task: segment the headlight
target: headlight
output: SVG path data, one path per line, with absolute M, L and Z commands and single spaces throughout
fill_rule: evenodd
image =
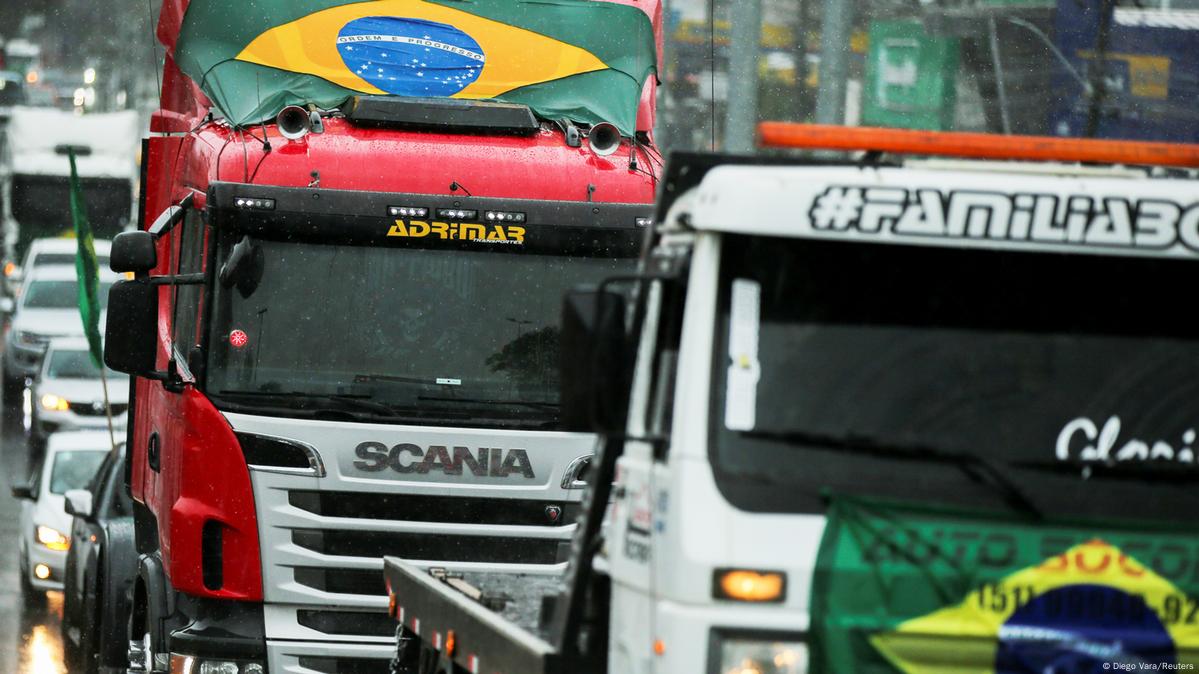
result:
M 718 658 L 715 674 L 802 674 L 808 672 L 808 650 L 806 642 L 791 635 L 781 635 L 777 641 L 766 635 L 743 636 L 716 634 L 712 637 L 718 641 Z
M 38 542 L 51 550 L 60 551 L 64 551 L 69 548 L 70 538 L 58 531 L 50 527 L 39 525 L 36 529 L 36 534 Z
M 255 662 L 205 658 L 175 654 L 171 654 L 170 661 L 170 674 L 263 674 L 265 670 L 262 664 Z
M 43 409 L 49 411 L 67 411 L 70 404 L 68 400 L 53 394 L 48 393 L 41 397 L 40 402 Z

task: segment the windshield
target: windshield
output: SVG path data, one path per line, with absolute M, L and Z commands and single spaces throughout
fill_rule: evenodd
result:
M 73 253 L 49 253 L 43 252 L 34 256 L 32 263 L 33 267 L 38 267 L 64 265 L 74 265 L 76 260 L 76 255 Z M 97 252 L 97 259 L 101 266 L 106 265 L 109 258 L 106 254 Z
M 207 387 L 209 394 L 226 405 L 298 406 L 301 414 L 317 409 L 370 418 L 446 425 L 552 427 L 557 420 L 558 380 L 558 337 L 562 295 L 568 288 L 632 270 L 632 246 L 623 246 L 622 258 L 513 252 L 514 246 L 475 244 L 475 249 L 382 248 L 310 244 L 257 240 L 239 278 L 231 287 L 218 283 L 211 336 L 212 345 Z M 233 237 L 225 237 L 218 269 L 229 259 Z
M 751 150 L 755 121 L 781 121 L 953 131 L 1193 142 L 1199 137 L 1199 3 L 1195 0 L 997 0 L 988 2 L 864 0 L 761 0 L 760 32 L 744 26 L 757 18 L 740 0 L 675 0 L 668 11 L 662 128 L 656 139 L 666 148 Z M 738 65 L 746 49 L 744 35 L 757 33 L 762 37 L 747 66 Z
M 52 468 L 50 484 L 50 493 L 60 495 L 74 489 L 82 489 L 88 487 L 98 470 L 106 455 L 105 451 L 87 450 L 80 451 L 63 451 L 56 454 Z
M 23 289 L 23 308 L 40 309 L 73 309 L 79 307 L 79 295 L 77 281 L 65 281 L 34 280 Z M 101 281 L 98 285 L 98 297 L 102 307 L 107 308 L 108 292 L 112 285 L 111 281 Z
M 1059 515 L 1127 516 L 1121 503 L 1138 502 L 1137 516 L 1164 518 L 1189 517 L 1196 500 L 1195 440 L 1199 422 L 1192 405 L 1199 386 L 1199 333 L 1192 322 L 1176 320 L 1179 310 L 1161 289 L 1188 286 L 1196 265 L 1191 262 L 838 243 L 728 236 L 724 253 L 713 390 L 713 458 L 724 493 L 738 506 L 756 510 L 820 511 L 827 492 L 984 507 L 1004 507 L 1001 493 L 969 479 L 953 455 L 980 457 L 1002 472 L 1043 512 Z
M 25 100 L 23 88 L 19 81 L 8 79 L 0 73 L 0 106 L 10 106 L 23 104 Z
M 93 363 L 90 354 L 87 350 L 60 350 L 54 349 L 47 358 L 46 371 L 46 377 L 54 379 L 100 379 L 100 370 Z M 127 380 L 127 375 L 108 369 L 106 374 L 109 381 L 123 381 Z

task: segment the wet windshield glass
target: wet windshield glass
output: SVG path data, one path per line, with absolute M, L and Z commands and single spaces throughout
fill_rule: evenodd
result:
M 1199 137 L 1199 111 L 1193 103 L 1199 91 L 1199 1 L 1189 0 L 1020 0 L 985 2 L 863 0 L 762 0 L 760 43 L 757 50 L 747 50 L 740 24 L 755 19 L 746 4 L 733 0 L 675 0 L 668 11 L 664 94 L 660 109 L 665 121 L 656 140 L 670 149 L 751 149 L 753 122 L 769 120 L 933 130 L 1196 142 Z M 708 20 L 715 9 L 715 26 Z
M 562 293 L 577 284 L 592 283 L 633 268 L 633 259 L 494 252 L 482 250 L 358 247 L 255 241 L 258 271 L 244 272 L 261 278 L 246 297 L 242 285 L 218 287 L 212 330 L 212 355 L 206 388 L 224 402 L 245 405 L 299 405 L 304 409 L 332 407 L 344 413 L 442 423 L 538 426 L 555 422 L 558 396 L 558 337 Z
M 50 493 L 61 495 L 73 489 L 82 489 L 88 487 L 105 457 L 107 452 L 88 450 L 86 451 L 64 451 L 56 453 L 50 479 Z
M 23 291 L 23 307 L 34 309 L 73 309 L 79 307 L 79 298 L 77 281 L 40 281 L 34 280 Z M 108 291 L 111 287 L 112 282 L 100 282 L 98 288 L 98 295 L 102 308 L 107 306 Z
M 54 350 L 48 356 L 46 376 L 55 379 L 100 379 L 100 370 L 94 364 L 88 351 L 84 350 Z M 123 383 L 127 381 L 127 375 L 115 372 L 110 369 L 105 372 L 109 382 L 118 381 Z
M 1185 513 L 1199 475 L 1194 449 L 1199 422 L 1191 402 L 1199 389 L 1199 330 L 1172 318 L 1178 310 L 1159 288 L 1189 283 L 1193 262 L 836 243 L 730 237 L 725 253 L 713 392 L 713 458 L 726 486 L 744 482 L 754 487 L 734 497 L 756 508 L 819 509 L 824 491 L 994 506 L 996 495 L 967 480 L 946 454 L 968 454 L 990 461 L 1016 479 L 1048 513 L 1114 515 L 1121 498 L 1094 498 L 1096 488 L 1109 496 L 1137 494 L 1139 504 L 1163 518 Z M 1148 481 L 1162 484 L 1152 496 L 1143 489 Z

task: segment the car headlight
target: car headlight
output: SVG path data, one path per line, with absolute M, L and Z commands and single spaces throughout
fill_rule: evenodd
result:
M 170 674 L 263 674 L 265 670 L 262 664 L 257 662 L 221 659 L 214 659 L 174 654 L 170 655 Z
M 764 634 L 746 635 L 716 633 L 713 637 L 717 642 L 714 674 L 805 674 L 808 670 L 808 648 L 806 642 L 794 635 L 774 635 Z
M 70 538 L 55 529 L 47 526 L 39 525 L 36 529 L 36 534 L 38 542 L 51 550 L 62 551 L 69 549 Z
M 43 409 L 49 411 L 67 411 L 71 403 L 66 399 L 53 394 L 47 393 L 40 397 L 40 403 Z

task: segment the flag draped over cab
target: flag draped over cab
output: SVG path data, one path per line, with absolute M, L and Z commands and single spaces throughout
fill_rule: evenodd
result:
M 648 16 L 637 7 L 591 0 L 376 0 L 361 2 L 334 0 L 192 0 L 187 10 L 175 49 L 175 62 L 234 124 L 249 125 L 273 117 L 283 106 L 312 104 L 329 109 L 358 94 L 502 101 L 526 105 L 543 118 L 564 118 L 587 124 L 608 120 L 628 136 L 635 130 L 637 110 L 645 81 L 656 69 L 654 30 Z

